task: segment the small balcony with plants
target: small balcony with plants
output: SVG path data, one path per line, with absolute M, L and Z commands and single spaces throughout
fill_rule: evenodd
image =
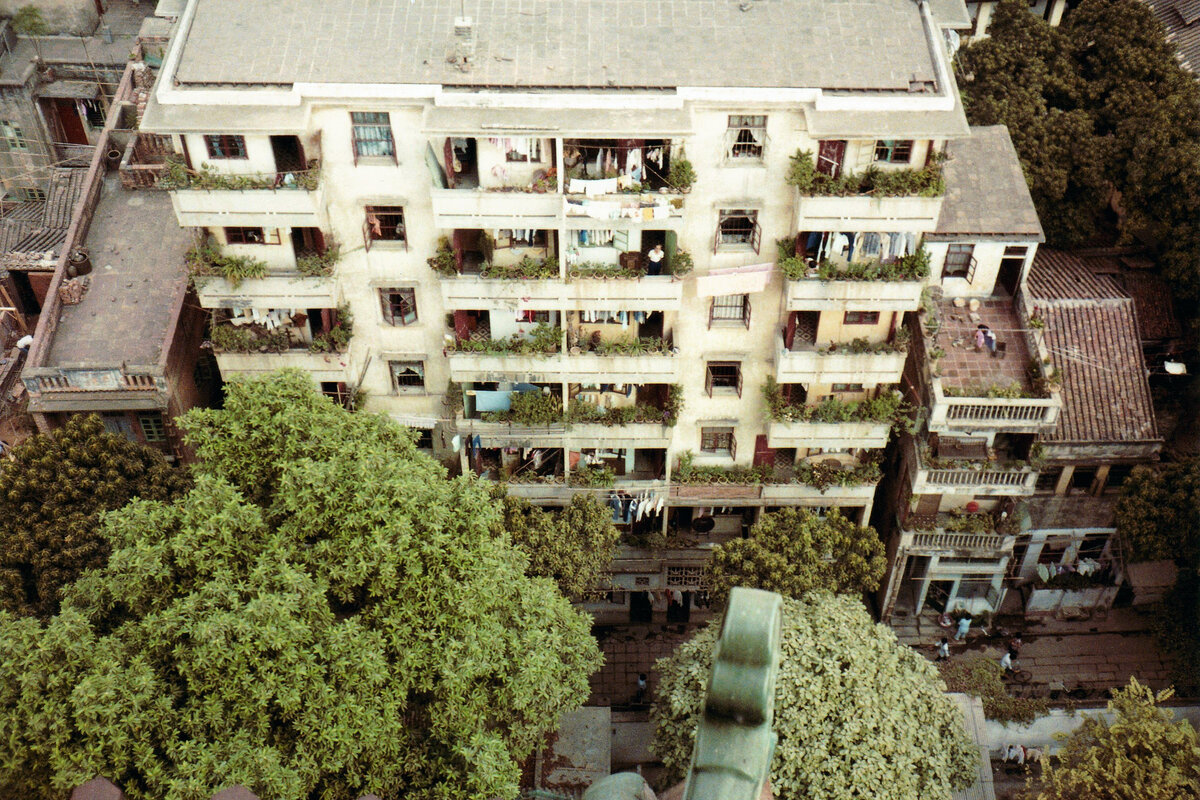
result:
M 496 374 L 511 374 L 531 383 L 548 383 L 561 380 L 564 331 L 559 325 L 559 312 L 529 312 L 516 321 L 511 311 L 456 310 L 452 315 L 453 330 L 447 333 L 445 350 L 450 364 L 452 380 L 460 382 L 491 381 Z
M 210 238 L 188 250 L 185 259 L 202 307 L 211 308 L 247 303 L 262 308 L 299 308 L 328 307 L 336 305 L 336 284 L 333 278 L 334 269 L 340 258 L 340 249 L 338 245 L 321 237 L 321 247 L 305 248 L 302 243 L 296 249 L 294 268 L 279 268 L 254 257 L 226 252 L 221 246 Z M 317 229 L 293 229 L 294 234 L 298 231 Z
M 941 157 L 934 156 L 927 165 L 915 168 L 883 168 L 873 165 L 856 172 L 817 159 L 813 152 L 805 150 L 794 153 L 785 179 L 796 191 L 797 229 L 804 231 L 845 228 L 860 225 L 866 230 L 886 230 L 899 223 L 908 232 L 927 232 L 936 228 L 945 192 Z
M 557 231 L 526 229 L 458 229 L 441 238 L 434 255 L 427 260 L 431 269 L 443 278 L 440 282 L 444 305 L 449 308 L 467 308 L 510 309 L 520 300 L 522 307 L 547 310 L 560 307 L 565 289 L 560 277 Z
M 648 202 L 651 209 L 658 207 L 661 198 L 670 197 L 667 207 L 674 212 L 682 212 L 682 195 L 688 193 L 696 179 L 696 174 L 681 143 L 668 139 L 592 139 L 577 138 L 563 140 L 564 189 L 569 204 L 606 203 L 575 213 L 568 207 L 568 217 L 576 213 L 596 219 L 604 219 L 599 213 L 612 214 L 611 219 L 623 218 L 646 222 L 655 217 L 653 213 L 646 215 L 640 202 Z M 638 203 L 628 208 L 612 207 L 609 203 Z
M 562 203 L 556 165 L 557 159 L 556 140 L 551 138 L 498 136 L 494 137 L 439 137 L 429 142 L 433 160 L 427 160 L 434 186 L 431 191 L 435 224 L 441 228 L 473 227 L 483 224 L 494 227 L 522 224 L 554 228 L 561 214 Z
M 846 401 L 835 395 L 809 399 L 803 385 L 795 384 L 780 385 L 770 376 L 761 388 L 768 419 L 768 446 L 772 448 L 872 449 L 886 446 L 894 426 L 907 424 L 911 410 L 901 399 L 898 390 L 880 389 L 876 396 Z
M 821 333 L 821 314 L 829 312 L 811 311 L 792 311 L 786 324 L 776 335 L 776 380 L 783 385 L 789 383 L 818 384 L 853 383 L 871 386 L 898 383 L 907 356 L 910 334 L 903 326 L 891 332 L 883 331 L 882 338 L 856 337 L 847 341 L 828 341 Z M 881 312 L 843 312 L 874 315 L 862 318 L 877 326 L 882 318 Z
M 933 432 L 969 431 L 974 432 L 1047 433 L 1056 429 L 1062 408 L 1061 376 L 1052 365 L 1039 318 L 1028 313 L 1021 299 L 945 299 L 938 287 L 926 288 L 914 330 L 923 338 L 917 361 L 929 385 L 931 402 L 929 428 Z
M 234 374 L 261 374 L 289 367 L 304 369 L 322 381 L 346 381 L 346 361 L 353 331 L 352 319 L 348 307 L 344 304 L 334 308 L 287 309 L 224 309 L 214 311 L 210 322 L 209 341 L 223 376 Z
M 303 169 L 265 173 L 221 173 L 204 163 L 197 169 L 188 168 L 179 158 L 169 158 L 158 186 L 169 191 L 179 224 L 184 227 L 256 225 L 283 228 L 320 226 L 324 204 L 320 164 L 316 159 L 309 160 Z
M 683 405 L 683 389 L 677 384 L 647 384 L 594 383 L 579 385 L 579 389 L 571 397 L 566 411 L 570 440 L 576 447 L 602 442 L 609 446 L 627 448 L 668 447 Z
M 1043 459 L 1042 448 L 1029 434 L 997 434 L 990 442 L 983 438 L 963 438 L 932 434 L 926 438 L 909 439 L 906 446 L 914 466 L 912 494 L 954 494 L 979 497 L 1028 496 L 1034 493 L 1039 469 Z
M 808 459 L 791 463 L 745 465 L 724 466 L 696 464 L 690 451 L 680 455 L 671 474 L 672 497 L 701 499 L 763 499 L 794 500 L 800 498 L 821 499 L 829 504 L 845 503 L 850 504 L 870 503 L 883 472 L 873 457 L 850 463 L 842 464 L 820 459 Z
M 992 511 L 964 509 L 930 514 L 918 514 L 909 510 L 900 522 L 901 534 L 901 545 L 911 553 L 934 555 L 959 555 L 973 557 L 998 558 L 1006 554 L 1011 554 L 1015 536 L 1020 532 L 1020 516 L 1013 502 L 1003 501 Z M 971 507 L 978 507 L 978 503 L 971 503 Z
M 461 407 L 456 417 L 456 426 L 459 433 L 469 436 L 479 436 L 483 447 L 509 446 L 515 442 L 534 447 L 561 447 L 567 429 L 561 393 L 561 384 L 538 384 L 518 382 L 491 382 L 475 381 L 464 385 L 452 384 L 450 390 L 461 397 Z
M 621 310 L 567 312 L 567 333 L 568 355 L 564 367 L 570 380 L 585 383 L 675 383 L 678 377 L 679 363 L 673 341 L 673 312 L 651 311 L 652 312 Z
M 919 308 L 922 290 L 930 274 L 930 256 L 913 234 L 900 232 L 869 232 L 803 231 L 795 237 L 778 240 L 777 266 L 787 280 L 785 306 L 787 311 L 821 310 L 913 312 Z

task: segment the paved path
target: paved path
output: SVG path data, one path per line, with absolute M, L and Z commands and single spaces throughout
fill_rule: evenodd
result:
M 591 677 L 592 694 L 588 704 L 620 707 L 632 705 L 637 691 L 637 677 L 640 672 L 648 675 L 648 688 L 641 708 L 647 708 L 657 686 L 657 676 L 653 669 L 655 660 L 670 655 L 680 643 L 687 640 L 700 626 L 687 627 L 677 624 L 646 624 L 595 628 L 595 632 L 605 657 L 605 663 L 601 670 Z

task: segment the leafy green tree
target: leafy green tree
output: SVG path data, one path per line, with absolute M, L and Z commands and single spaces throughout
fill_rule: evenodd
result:
M 134 497 L 163 501 L 179 495 L 191 484 L 187 473 L 169 465 L 158 451 L 106 431 L 97 415 L 77 415 L 52 433 L 36 435 L 13 450 L 14 461 L 0 461 L 0 608 L 22 615 L 47 616 L 57 611 L 60 588 L 73 582 L 83 571 L 103 565 L 109 547 L 98 531 L 101 513 L 121 507 Z
M 590 495 L 576 495 L 564 510 L 548 512 L 534 506 L 523 498 L 507 495 L 503 499 L 503 526 L 513 541 L 529 557 L 529 575 L 553 578 L 567 597 L 577 596 L 600 585 L 611 563 L 620 534 L 613 524 L 611 510 Z
M 818 590 L 855 594 L 877 590 L 887 566 L 883 544 L 873 528 L 856 525 L 835 509 L 823 519 L 809 510 L 791 508 L 763 514 L 750 530 L 749 538 L 729 540 L 715 550 L 707 568 L 710 599 L 723 606 L 732 586 L 743 586 L 777 592 L 787 597 L 799 597 L 809 591 Z
M 195 488 L 175 503 L 137 500 L 105 517 L 103 530 L 113 549 L 106 568 L 88 572 L 66 592 L 61 612 L 45 624 L 0 614 L 0 671 L 16 678 L 0 682 L 0 797 L 59 798 L 71 787 L 101 773 L 119 785 L 132 800 L 193 800 L 240 782 L 262 797 L 349 800 L 370 792 L 387 799 L 515 797 L 520 762 L 564 713 L 587 698 L 587 677 L 601 661 L 586 617 L 575 612 L 549 579 L 526 577 L 527 559 L 495 530 L 501 512 L 474 478 L 446 479 L 444 469 L 415 448 L 411 434 L 382 417 L 348 413 L 314 391 L 306 374 L 290 372 L 274 378 L 230 384 L 224 410 L 190 414 L 184 425 L 200 456 Z
M 899 643 L 891 630 L 872 621 L 859 599 L 816 592 L 803 600 L 785 599 L 782 638 L 782 662 L 776 686 L 774 728 L 779 739 L 769 776 L 778 800 L 830 800 L 834 798 L 949 798 L 951 791 L 966 787 L 973 781 L 979 755 L 965 731 L 962 715 L 949 698 L 933 664 Z M 655 665 L 661 679 L 651 714 L 655 727 L 654 752 L 663 759 L 669 783 L 680 779 L 688 768 L 719 629 L 712 624 Z
M 1134 562 L 1181 559 L 1192 563 L 1200 553 L 1200 518 L 1196 514 L 1200 507 L 1200 459 L 1167 464 L 1157 468 L 1136 467 L 1123 487 L 1115 508 L 1117 530 L 1128 548 L 1127 559 Z
M 1043 787 L 1037 796 L 1039 800 L 1183 800 L 1200 797 L 1200 746 L 1195 729 L 1185 720 L 1174 721 L 1172 712 L 1157 706 L 1173 694 L 1170 690 L 1157 693 L 1132 678 L 1125 689 L 1115 691 L 1107 709 L 1117 716 L 1111 723 L 1099 716 L 1089 716 L 1064 742 L 1057 754 L 1057 762 L 1044 765 Z

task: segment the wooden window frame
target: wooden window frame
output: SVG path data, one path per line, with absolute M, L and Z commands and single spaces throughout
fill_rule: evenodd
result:
M 714 253 L 722 251 L 742 251 L 748 245 L 756 254 L 760 252 L 762 235 L 760 223 L 758 221 L 758 209 L 719 209 L 718 214 L 718 222 L 714 245 Z M 731 234 L 726 233 L 726 225 L 739 220 L 744 220 L 748 222 L 748 226 L 744 234 L 746 238 L 733 241 L 725 241 L 726 235 L 743 236 L 740 228 Z
M 425 394 L 427 390 L 425 361 L 410 361 L 388 360 L 387 362 L 391 386 L 393 394 Z M 419 371 L 420 384 L 412 383 L 400 383 L 397 371 L 397 367 L 414 368 Z
M 405 213 L 405 206 L 379 205 L 365 205 L 364 210 L 363 233 L 365 249 L 370 252 L 371 247 L 380 242 L 399 243 L 406 251 L 408 248 Z M 386 216 L 400 216 L 399 224 L 385 227 L 380 218 Z M 386 237 L 381 234 L 387 230 L 398 232 L 398 236 Z M 372 225 L 372 217 L 376 218 L 377 225 Z M 374 235 L 377 228 L 380 235 Z
M 973 276 L 973 265 L 975 260 L 973 254 L 975 243 L 949 243 L 944 263 L 943 277 L 963 277 L 970 281 Z
M 914 140 L 876 140 L 874 148 L 874 162 L 879 163 L 904 164 L 911 164 L 915 144 Z
M 843 325 L 878 325 L 880 318 L 880 312 L 876 311 L 845 311 L 843 319 Z
M 743 372 L 741 368 L 741 362 L 733 361 L 711 361 L 706 363 L 706 391 L 709 397 L 714 396 L 714 390 L 734 389 L 739 399 L 742 395 L 743 387 Z M 735 376 L 715 373 L 714 368 L 721 370 L 732 369 L 736 370 Z
M 228 226 L 223 228 L 226 244 L 231 245 L 259 245 L 280 244 L 277 229 L 272 237 L 268 237 L 267 229 L 255 226 Z M 248 234 L 249 231 L 257 231 L 257 241 L 253 238 L 255 234 Z
M 166 443 L 168 440 L 166 423 L 160 412 L 139 412 L 136 417 L 144 440 L 148 443 Z
M 724 455 L 735 459 L 737 448 L 736 443 L 735 428 L 727 426 L 701 426 L 700 431 L 700 452 L 712 455 Z
M 710 330 L 714 325 L 721 326 L 727 323 L 731 323 L 743 325 L 748 329 L 750 325 L 751 315 L 751 300 L 749 294 L 733 295 L 713 296 L 710 301 L 708 326 Z M 717 312 L 735 309 L 733 304 L 718 305 L 718 300 L 732 297 L 740 297 L 742 302 L 735 315 L 725 316 Z
M 768 115 L 762 114 L 754 115 L 732 114 L 728 115 L 725 148 L 725 158 L 727 162 L 743 163 L 764 162 L 768 142 L 767 129 Z
M 378 159 L 390 159 L 394 164 L 398 164 L 397 150 L 389 112 L 367 111 L 351 111 L 350 116 L 354 162 L 356 166 L 362 158 Z M 389 151 L 380 153 L 362 152 L 365 146 L 384 145 L 383 149 Z M 378 135 L 366 135 L 369 128 L 386 129 L 386 136 Z M 355 117 L 377 117 L 370 120 Z
M 0 138 L 4 141 L 6 149 L 10 151 L 29 151 L 28 138 L 25 136 L 23 128 L 18 124 L 10 120 L 0 120 Z
M 379 288 L 381 308 L 385 322 L 392 326 L 405 327 L 417 324 L 419 320 L 419 316 L 414 288 L 400 287 Z M 410 310 L 410 316 L 403 313 L 406 304 Z
M 248 155 L 244 135 L 216 134 L 204 134 L 204 140 L 207 154 L 210 159 L 221 160 L 248 160 Z

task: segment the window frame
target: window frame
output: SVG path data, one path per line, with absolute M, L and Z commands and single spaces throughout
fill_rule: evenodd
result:
M 203 134 L 204 141 L 208 158 L 216 160 L 248 160 L 248 155 L 244 135 L 231 134 Z
M 18 124 L 10 120 L 0 120 L 0 138 L 4 143 L 6 151 L 25 152 L 29 151 L 29 142 L 22 127 Z
M 762 235 L 760 223 L 758 221 L 758 209 L 723 209 L 718 209 L 718 221 L 714 245 L 714 253 L 723 251 L 741 252 L 751 248 L 755 254 L 760 252 Z M 745 220 L 749 223 L 743 238 L 727 241 L 726 236 L 743 236 L 740 230 L 728 234 L 725 229 L 726 225 L 737 220 Z
M 410 361 L 392 360 L 388 359 L 387 363 L 391 387 L 393 395 L 406 394 L 427 394 L 425 360 Z M 421 383 L 401 383 L 398 372 L 400 368 L 412 370 Z
M 277 242 L 269 242 L 265 228 L 254 226 L 225 226 L 222 230 L 227 245 L 248 245 L 259 246 Z M 246 232 L 257 231 L 258 240 L 256 241 Z
M 724 159 L 728 163 L 763 163 L 769 139 L 767 132 L 768 114 L 730 114 L 727 118 Z M 754 137 L 757 131 L 758 137 Z
M 355 165 L 358 165 L 361 159 L 389 159 L 393 164 L 398 164 L 397 149 L 389 111 L 350 111 L 352 147 Z M 363 152 L 366 146 L 383 145 L 379 148 L 387 152 Z M 370 120 L 355 117 L 375 117 Z M 368 129 L 378 129 L 368 135 Z
M 736 442 L 735 428 L 731 426 L 700 426 L 700 441 L 699 448 L 701 453 L 718 456 L 726 456 L 730 458 L 736 458 L 737 447 Z
M 947 249 L 943 267 L 943 277 L 962 277 L 970 282 L 974 272 L 973 265 L 975 260 L 973 255 L 975 243 L 949 243 Z
M 876 140 L 874 144 L 874 163 L 902 164 L 911 164 L 916 141 L 900 139 L 886 139 L 884 140 Z
M 515 150 L 506 150 L 504 155 L 505 157 L 505 163 L 538 164 L 543 163 L 542 144 L 542 139 L 538 137 L 511 137 L 527 139 L 531 142 L 530 154 L 524 157 Z M 514 155 L 519 156 L 514 159 Z
M 706 361 L 706 392 L 710 398 L 717 394 L 730 394 L 735 392 L 738 397 L 742 396 L 744 376 L 740 361 Z M 724 370 L 734 370 L 734 374 L 725 374 Z M 714 368 L 723 371 L 717 373 Z
M 364 205 L 364 213 L 363 230 L 365 247 L 368 251 L 374 246 L 401 246 L 406 250 L 408 249 L 407 232 L 407 226 L 405 216 L 405 206 L 389 205 Z M 400 217 L 399 224 L 386 227 L 382 224 L 384 216 L 396 216 Z M 375 227 L 371 222 L 371 216 L 375 216 L 379 225 L 380 236 L 376 237 L 374 233 Z M 386 230 L 390 230 L 400 235 L 392 237 L 385 237 L 381 234 Z
M 708 327 L 725 327 L 742 325 L 749 330 L 750 325 L 752 304 L 749 294 L 740 294 L 738 295 L 729 295 L 713 296 L 710 300 Z M 719 304 L 719 300 L 728 300 L 728 298 L 740 298 L 741 302 L 736 305 L 732 303 Z
M 845 311 L 843 318 L 843 325 L 878 325 L 880 320 L 880 312 L 876 311 Z
M 167 443 L 168 439 L 166 423 L 160 412 L 138 412 L 137 421 L 143 438 L 145 442 L 154 444 Z
M 380 295 L 381 309 L 384 321 L 394 327 L 406 327 L 420 323 L 416 297 L 416 289 L 409 287 L 385 287 L 378 290 Z M 402 311 L 406 303 L 409 308 L 409 315 Z M 396 301 L 396 296 L 400 296 L 400 300 Z

